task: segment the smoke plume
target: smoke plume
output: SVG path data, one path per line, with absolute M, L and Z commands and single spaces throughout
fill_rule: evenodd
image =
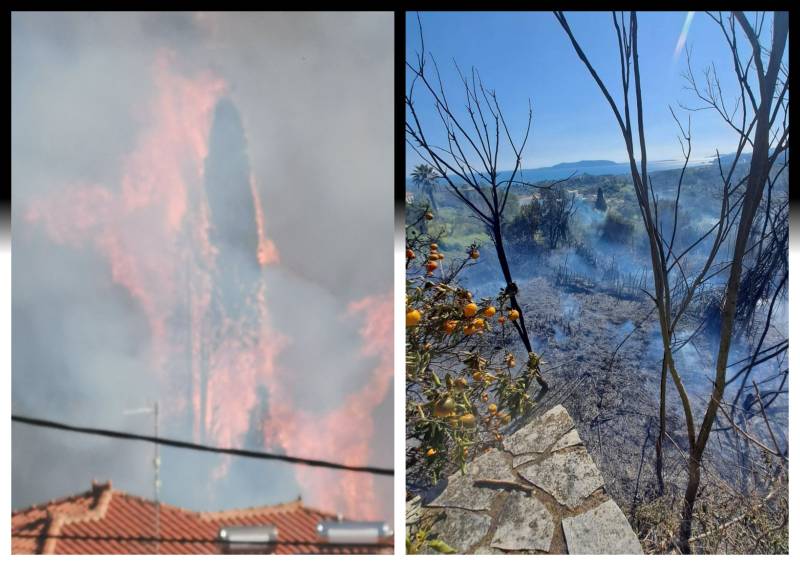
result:
M 193 14 L 31 13 L 12 16 L 13 323 L 12 403 L 14 412 L 103 427 L 150 432 L 153 419 L 125 412 L 158 400 L 162 409 L 161 435 L 229 446 L 243 446 L 356 464 L 391 465 L 391 330 L 392 240 L 391 15 L 382 14 Z M 302 497 L 309 505 L 359 518 L 392 518 L 391 480 L 163 450 L 161 500 L 196 509 L 259 505 Z M 17 507 L 85 490 L 93 477 L 113 480 L 118 487 L 148 497 L 152 495 L 151 447 L 13 427 L 12 504 Z

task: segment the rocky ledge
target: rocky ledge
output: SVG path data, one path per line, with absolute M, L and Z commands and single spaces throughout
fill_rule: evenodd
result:
M 418 498 L 408 503 L 407 522 L 412 523 L 425 519 L 437 537 L 461 553 L 486 554 L 525 553 L 567 554 L 642 554 L 641 546 L 622 511 L 606 493 L 602 476 L 584 446 L 566 409 L 558 405 L 503 440 L 502 447 L 489 450 L 469 463 L 464 474 L 459 472 L 450 476 L 443 491 L 424 507 L 420 507 Z

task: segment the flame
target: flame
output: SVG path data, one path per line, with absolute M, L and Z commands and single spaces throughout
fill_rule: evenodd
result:
M 209 317 L 213 296 L 213 273 L 218 252 L 209 239 L 210 215 L 203 187 L 203 175 L 213 108 L 226 89 L 224 81 L 207 72 L 188 77 L 173 71 L 175 55 L 161 51 L 152 66 L 156 94 L 149 104 L 150 123 L 139 135 L 135 149 L 124 159 L 118 187 L 108 187 L 92 184 L 74 185 L 33 201 L 25 220 L 42 226 L 53 242 L 74 247 L 92 246 L 108 263 L 112 280 L 126 289 L 142 308 L 149 323 L 155 371 L 177 402 L 165 408 L 175 413 L 192 408 L 194 438 L 206 434 L 222 445 L 235 445 L 248 429 L 247 412 L 256 404 L 256 384 L 270 375 L 258 375 L 261 370 L 272 371 L 272 360 L 278 353 L 283 339 L 267 327 L 263 282 L 255 290 L 260 328 L 245 328 L 243 321 L 222 319 L 219 324 L 228 330 L 219 343 L 213 339 Z M 261 265 L 278 262 L 277 249 L 265 236 L 263 216 L 255 185 L 251 186 L 260 247 L 254 251 Z M 187 400 L 185 383 L 176 383 L 175 368 L 168 367 L 170 359 L 188 357 L 192 396 Z M 191 327 L 188 341 L 170 328 L 169 320 L 182 305 L 188 311 Z M 201 407 L 202 373 L 206 372 L 206 400 Z
M 254 206 L 256 213 L 256 224 L 258 237 L 257 258 L 258 262 L 262 267 L 271 264 L 279 263 L 279 256 L 278 251 L 273 242 L 265 238 L 265 233 L 263 213 L 259 194 L 256 186 L 255 177 L 251 174 L 250 184 Z
M 146 115 L 152 118 L 139 135 L 135 149 L 123 160 L 118 185 L 75 184 L 32 201 L 25 218 L 41 228 L 56 244 L 93 250 L 107 262 L 111 278 L 135 299 L 148 320 L 153 370 L 169 403 L 165 406 L 166 418 L 189 419 L 194 440 L 222 446 L 240 446 L 250 428 L 253 411 L 258 408 L 260 387 L 269 391 L 269 414 L 263 417 L 264 440 L 281 445 L 290 454 L 360 465 L 368 463 L 373 443 L 372 413 L 390 392 L 392 376 L 392 295 L 372 296 L 347 306 L 346 315 L 363 318 L 361 355 L 378 361 L 370 381 L 331 412 L 320 416 L 295 407 L 290 388 L 276 377 L 277 358 L 288 340 L 273 328 L 269 318 L 264 268 L 279 263 L 278 248 L 267 238 L 260 197 L 252 174 L 250 185 L 258 243 L 252 254 L 256 261 L 242 291 L 243 315 L 226 313 L 215 282 L 221 275 L 216 264 L 224 251 L 216 248 L 211 237 L 211 213 L 203 185 L 204 163 L 209 151 L 209 136 L 215 103 L 227 92 L 225 82 L 209 72 L 185 76 L 175 71 L 175 55 L 164 51 L 157 56 L 153 68 L 155 90 Z M 379 516 L 370 475 L 298 468 L 295 475 L 309 499 L 322 509 L 343 511 L 351 518 L 374 518 Z M 212 480 L 226 475 L 231 459 L 224 459 L 212 473 Z M 190 329 L 169 322 L 179 313 L 186 313 Z
M 323 415 L 317 415 L 291 408 L 289 392 L 276 383 L 271 392 L 271 426 L 265 428 L 268 442 L 278 441 L 288 453 L 343 462 L 349 465 L 367 465 L 375 440 L 373 434 L 373 412 L 384 400 L 391 390 L 393 375 L 393 310 L 392 293 L 383 295 L 370 296 L 348 305 L 346 315 L 363 317 L 361 356 L 377 360 L 377 365 L 369 381 L 359 390 L 349 395 L 341 406 Z M 392 509 L 381 509 L 376 501 L 373 476 L 359 473 L 304 468 L 297 471 L 297 478 L 310 502 L 322 509 L 339 511 L 349 518 L 358 519 L 387 518 Z
M 170 71 L 174 55 L 163 51 L 156 59 L 154 66 L 154 82 L 159 96 L 150 105 L 154 121 L 141 135 L 136 148 L 123 162 L 120 186 L 115 190 L 99 185 L 77 184 L 33 201 L 26 215 L 27 221 L 41 224 L 54 242 L 75 247 L 90 245 L 107 260 L 113 281 L 122 286 L 139 302 L 149 321 L 154 351 L 156 369 L 162 373 L 169 353 L 167 319 L 182 290 L 177 288 L 178 268 L 174 258 L 179 257 L 181 230 L 187 210 L 190 189 L 196 192 L 202 188 L 203 160 L 207 152 L 207 137 L 213 105 L 224 89 L 224 82 L 208 74 L 188 79 Z

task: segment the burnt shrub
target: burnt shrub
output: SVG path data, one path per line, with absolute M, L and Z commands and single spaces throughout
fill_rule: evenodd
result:
M 504 233 L 508 241 L 514 245 L 524 247 L 534 247 L 536 240 L 536 236 L 540 228 L 542 220 L 542 214 L 541 207 L 538 200 L 534 199 L 529 203 L 521 206 L 517 215 L 512 218 L 504 227 Z
M 616 211 L 610 211 L 606 216 L 601 232 L 603 240 L 610 243 L 621 244 L 627 244 L 631 242 L 634 233 L 635 227 L 632 221 L 626 219 Z

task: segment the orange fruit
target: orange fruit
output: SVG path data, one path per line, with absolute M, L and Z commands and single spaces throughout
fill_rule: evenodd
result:
M 463 314 L 467 317 L 473 317 L 477 313 L 478 309 L 477 305 L 474 303 L 468 303 L 463 309 Z
M 427 212 L 424 217 L 425 217 L 425 219 L 429 221 L 433 219 L 434 216 L 433 215 L 431 212 Z
M 438 417 L 444 417 L 448 416 L 452 413 L 455 408 L 455 401 L 450 397 L 446 397 L 440 400 L 435 404 L 434 411 L 434 415 Z
M 413 250 L 409 248 L 406 251 L 406 255 L 407 259 L 412 260 L 415 258 L 415 254 Z
M 515 309 L 511 309 L 508 313 L 508 318 L 512 321 L 516 321 L 519 317 L 519 312 Z
M 428 449 L 426 453 L 427 456 L 430 457 L 434 456 L 437 452 L 437 450 L 436 449 L 431 447 L 431 448 Z
M 438 268 L 438 265 L 436 261 L 428 261 L 426 264 L 426 268 L 428 272 L 428 273 L 432 273 L 434 271 Z
M 457 325 L 457 321 L 453 320 L 448 320 L 444 322 L 443 329 L 445 333 L 450 334 L 455 330 Z
M 430 244 L 430 248 L 432 251 L 436 251 L 438 248 L 438 244 L 436 243 L 432 243 Z
M 500 324 L 504 324 L 506 322 L 506 318 L 504 316 L 500 316 L 498 319 L 498 321 Z
M 461 377 L 458 377 L 454 382 L 455 387 L 458 389 L 463 389 L 467 386 L 467 382 L 465 378 Z
M 414 310 L 408 311 L 406 317 L 406 326 L 411 327 L 415 326 L 420 322 L 421 318 L 421 312 L 415 308 Z
M 484 314 L 487 318 L 491 318 L 492 317 L 496 314 L 496 308 L 492 306 L 490 306 L 485 309 L 484 310 Z
M 475 327 L 471 325 L 466 325 L 464 328 L 464 334 L 468 336 L 474 334 L 476 331 Z
M 476 249 L 472 249 L 469 255 L 471 259 L 476 260 L 479 258 L 480 254 L 478 250 Z
M 491 404 L 489 404 L 487 408 L 488 412 L 493 415 L 497 413 L 497 405 L 493 403 Z
M 482 318 L 475 318 L 472 323 L 473 326 L 478 330 L 482 329 L 485 323 L 484 319 Z
M 466 427 L 471 428 L 475 426 L 476 420 L 474 415 L 470 413 L 462 415 L 459 419 L 462 425 Z

